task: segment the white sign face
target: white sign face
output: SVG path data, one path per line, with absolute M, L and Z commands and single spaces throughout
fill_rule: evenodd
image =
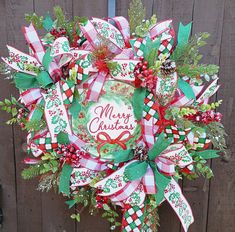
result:
M 113 99 L 108 100 L 105 98 L 101 98 L 98 103 L 94 104 L 89 110 L 88 113 L 90 117 L 87 127 L 88 132 L 98 140 L 104 137 L 108 137 L 113 140 L 117 139 L 119 140 L 126 139 L 132 135 L 137 125 L 136 120 L 134 116 L 133 109 L 131 105 L 124 102 L 119 99 L 116 101 Z

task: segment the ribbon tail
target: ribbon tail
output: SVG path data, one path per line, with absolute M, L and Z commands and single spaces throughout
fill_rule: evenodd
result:
M 133 231 L 137 232 L 141 232 L 142 230 L 142 225 L 144 221 L 144 217 L 145 205 L 143 204 L 140 206 L 134 205 L 136 206 L 127 205 L 125 206 L 123 214 L 122 225 L 121 231 L 124 232 Z
M 189 204 L 183 195 L 181 190 L 180 187 L 176 181 L 172 178 L 171 181 L 167 187 L 165 191 L 164 197 L 168 202 L 176 213 L 180 220 L 183 228 L 185 232 L 187 232 L 189 227 L 194 221 L 194 219 L 191 208 Z

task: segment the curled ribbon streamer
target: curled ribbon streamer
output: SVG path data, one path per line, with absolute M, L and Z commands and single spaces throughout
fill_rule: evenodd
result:
M 125 142 L 126 142 L 131 138 L 133 137 L 129 131 L 123 131 L 117 138 L 113 139 L 106 133 L 104 132 L 99 132 L 97 135 L 97 141 L 100 142 L 100 143 L 97 148 L 98 153 L 100 154 L 100 151 L 101 147 L 108 143 L 109 144 L 117 144 L 125 150 L 127 149 Z M 122 138 L 125 136 L 128 135 L 128 137 L 124 139 Z M 100 136 L 104 136 L 105 138 L 106 139 L 102 139 L 102 137 Z

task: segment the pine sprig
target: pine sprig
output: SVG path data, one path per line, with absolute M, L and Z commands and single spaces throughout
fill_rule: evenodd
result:
M 26 129 L 28 131 L 34 132 L 39 131 L 46 127 L 46 123 L 45 120 L 41 119 L 42 120 L 32 120 L 25 122 L 25 126 L 24 129 Z
M 35 13 L 30 13 L 32 14 L 25 14 L 25 18 L 26 22 L 31 23 L 37 28 L 39 29 L 43 29 L 43 22 L 44 18 L 43 16 L 39 16 Z
M 26 180 L 34 178 L 43 174 L 46 173 L 46 172 L 43 165 L 44 163 L 42 162 L 40 163 L 35 165 L 31 165 L 31 166 L 23 170 L 21 174 L 22 178 Z
M 137 26 L 141 25 L 142 21 L 145 19 L 146 15 L 146 10 L 141 0 L 132 0 L 132 2 L 131 2 L 128 10 L 128 14 L 130 25 L 130 29 L 131 33 L 134 33 L 136 29 Z

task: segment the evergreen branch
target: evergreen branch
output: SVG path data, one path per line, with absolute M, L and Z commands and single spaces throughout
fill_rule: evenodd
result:
M 43 16 L 39 16 L 35 13 L 30 13 L 32 14 L 25 14 L 25 19 L 28 23 L 32 23 L 35 27 L 39 29 L 43 29 L 43 22 L 44 18 Z
M 215 149 L 217 149 L 223 152 L 225 152 L 226 147 L 227 149 L 225 137 L 227 136 L 227 133 L 226 133 L 224 128 L 222 124 L 218 122 L 212 122 L 207 125 L 206 126 L 206 132 L 208 137 L 211 141 Z
M 196 66 L 203 56 L 200 54 L 199 49 L 207 44 L 206 42 L 206 38 L 207 40 L 209 36 L 209 33 L 200 33 L 191 38 L 189 42 L 186 45 L 178 47 L 178 45 L 171 56 L 171 59 L 175 61 L 177 65 L 177 67 L 188 64 Z
M 132 0 L 132 2 L 131 2 L 128 10 L 128 14 L 130 25 L 130 29 L 131 33 L 134 33 L 137 26 L 141 25 L 142 21 L 145 19 L 146 15 L 146 10 L 141 0 Z
M 43 162 L 40 163 L 35 165 L 31 165 L 31 166 L 23 170 L 21 174 L 22 178 L 28 180 L 26 179 L 31 179 L 35 177 L 40 176 L 40 175 L 45 173 L 44 164 Z
M 186 64 L 178 67 L 177 66 L 177 71 L 180 77 L 181 76 L 187 76 L 191 78 L 201 77 L 199 76 L 207 74 L 208 75 L 213 75 L 218 73 L 219 69 L 220 68 L 216 65 L 211 65 L 213 64 L 207 65 L 204 64 L 195 66 L 194 65 Z

